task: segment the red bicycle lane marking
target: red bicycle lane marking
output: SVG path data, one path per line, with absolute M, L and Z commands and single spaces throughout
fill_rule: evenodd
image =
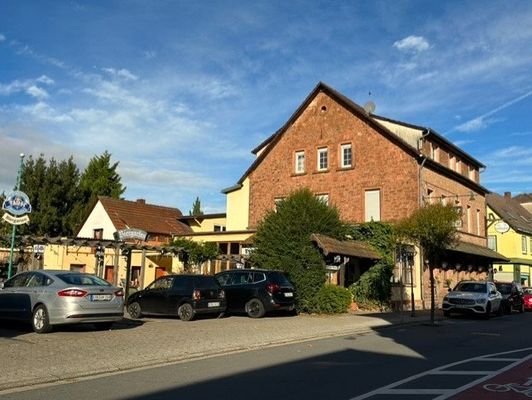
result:
M 528 399 L 532 398 L 532 360 L 528 359 L 506 371 L 501 373 L 447 399 L 451 400 L 507 400 Z

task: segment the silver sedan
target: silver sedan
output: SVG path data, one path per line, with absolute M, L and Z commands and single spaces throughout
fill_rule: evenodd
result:
M 122 320 L 123 316 L 124 298 L 123 290 L 92 274 L 59 270 L 39 270 L 18 273 L 10 279 L 1 284 L 0 297 L 0 319 L 9 319 L 27 321 L 31 321 L 33 330 L 38 333 L 46 333 L 51 331 L 54 325 L 85 323 L 91 323 L 100 329 L 109 329 L 114 322 Z

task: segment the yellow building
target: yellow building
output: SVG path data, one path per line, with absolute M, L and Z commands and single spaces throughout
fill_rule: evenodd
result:
M 520 282 L 525 286 L 531 286 L 532 250 L 532 214 L 525 209 L 518 201 L 512 198 L 510 193 L 506 192 L 503 196 L 493 193 L 487 195 L 487 225 L 488 247 L 502 254 L 510 260 L 508 263 L 494 263 L 495 276 L 495 280 L 500 281 L 515 281 Z

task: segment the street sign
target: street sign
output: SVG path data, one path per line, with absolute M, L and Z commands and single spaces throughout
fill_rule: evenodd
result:
M 35 244 L 37 245 L 33 245 L 33 251 L 34 253 L 38 253 L 40 254 L 44 253 L 45 249 L 45 245 L 41 244 Z

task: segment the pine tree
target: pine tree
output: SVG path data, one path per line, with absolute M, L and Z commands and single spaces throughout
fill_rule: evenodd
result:
M 202 215 L 204 214 L 202 210 L 201 209 L 201 205 L 199 197 L 196 197 L 196 199 L 193 204 L 192 210 L 189 211 L 189 215 Z

